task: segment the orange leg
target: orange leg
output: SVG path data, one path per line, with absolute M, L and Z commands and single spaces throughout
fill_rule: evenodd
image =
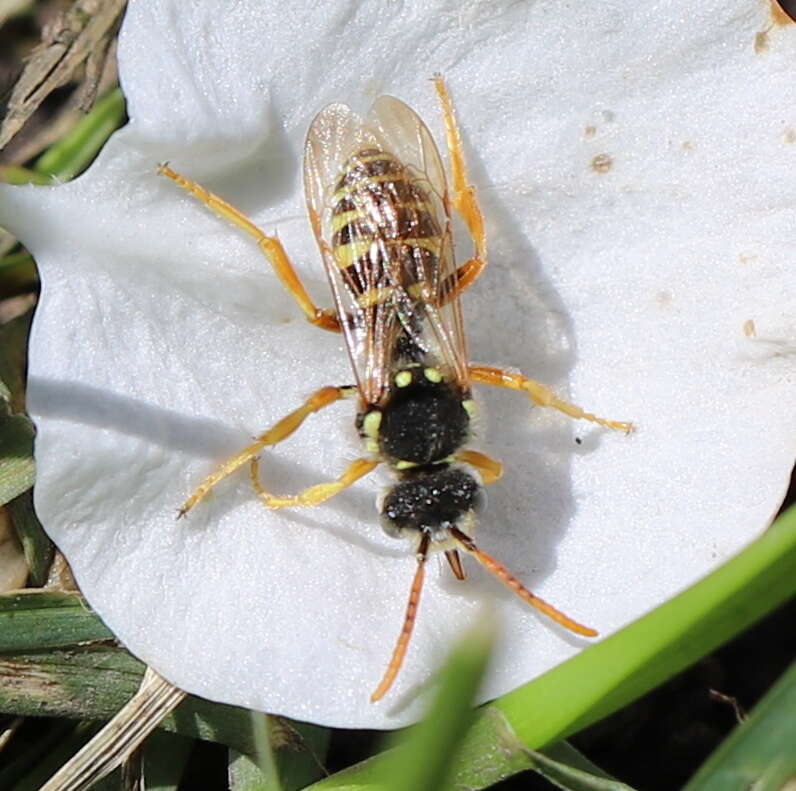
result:
M 425 567 L 431 536 L 427 533 L 423 533 L 417 553 L 417 560 L 418 564 L 411 589 L 403 626 L 388 667 L 380 683 L 371 696 L 371 702 L 377 702 L 389 691 L 402 665 L 414 626 L 424 578 Z
M 453 272 L 446 280 L 439 290 L 442 296 L 441 303 L 446 304 L 455 299 L 459 298 L 461 294 L 471 286 L 480 275 L 487 263 L 484 260 L 477 258 L 471 258 Z
M 191 194 L 219 216 L 234 224 L 254 238 L 260 249 L 269 261 L 278 277 L 312 324 L 326 330 L 340 332 L 340 325 L 334 311 L 320 309 L 314 304 L 292 266 L 282 244 L 276 237 L 267 235 L 237 209 L 223 199 L 207 190 L 197 183 L 177 173 L 165 164 L 160 164 L 157 172 L 166 177 Z
M 251 479 L 256 492 L 267 507 L 272 509 L 279 508 L 301 506 L 314 506 L 319 505 L 353 484 L 376 468 L 381 461 L 362 459 L 355 460 L 336 481 L 314 485 L 296 495 L 279 497 L 272 495 L 265 490 L 259 480 L 259 466 L 257 458 L 253 458 L 250 463 Z
M 453 104 L 443 79 L 438 73 L 433 79 L 441 107 L 450 157 L 453 186 L 453 205 L 466 224 L 475 245 L 475 256 L 463 264 L 456 272 L 457 282 L 454 292 L 449 295 L 449 299 L 457 297 L 473 283 L 485 268 L 487 258 L 485 233 L 483 219 L 477 200 L 475 189 L 468 181 L 460 133 L 456 122 Z
M 184 516 L 219 482 L 260 454 L 265 447 L 274 445 L 288 437 L 297 430 L 309 415 L 339 400 L 356 392 L 356 388 L 328 386 L 321 389 L 308 398 L 302 406 L 288 415 L 263 434 L 254 442 L 234 457 L 221 464 L 216 470 L 203 481 L 179 509 L 179 517 Z
M 503 474 L 503 467 L 501 463 L 485 454 L 472 450 L 463 450 L 456 454 L 456 459 L 470 465 L 478 470 L 481 475 L 484 485 L 489 485 L 495 482 L 501 478 Z
M 451 535 L 458 542 L 462 549 L 475 557 L 485 568 L 525 602 L 544 614 L 560 625 L 573 632 L 585 636 L 593 637 L 598 634 L 595 630 L 579 623 L 561 612 L 545 601 L 529 591 L 519 580 L 500 563 L 488 554 L 478 549 L 473 540 L 468 536 L 456 528 L 451 528 Z
M 503 473 L 503 467 L 501 463 L 483 453 L 472 450 L 462 450 L 455 455 L 456 460 L 470 465 L 479 471 L 484 485 L 492 484 L 501 478 Z M 465 573 L 457 549 L 445 550 L 445 556 L 456 578 L 460 580 L 465 580 Z
M 464 580 L 466 576 L 458 551 L 454 549 L 450 550 L 445 550 L 444 554 L 455 576 L 459 580 Z
M 629 422 L 607 420 L 586 412 L 580 407 L 560 399 L 550 390 L 545 385 L 525 377 L 520 374 L 508 372 L 498 368 L 487 366 L 469 366 L 469 373 L 471 381 L 476 383 L 501 387 L 525 392 L 535 404 L 545 407 L 552 407 L 576 419 L 583 419 L 609 428 L 623 431 L 629 434 L 633 429 L 633 424 Z

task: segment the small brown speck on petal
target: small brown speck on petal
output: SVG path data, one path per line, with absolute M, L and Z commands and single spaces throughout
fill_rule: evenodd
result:
M 593 171 L 603 174 L 609 172 L 613 166 L 613 160 L 611 156 L 603 153 L 595 156 L 591 162 L 591 167 Z

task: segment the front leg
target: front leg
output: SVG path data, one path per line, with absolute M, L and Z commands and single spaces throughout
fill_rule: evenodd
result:
M 207 190 L 196 182 L 176 172 L 165 163 L 158 166 L 158 173 L 164 176 L 192 195 L 220 217 L 226 220 L 251 236 L 257 243 L 261 251 L 268 260 L 277 276 L 304 313 L 308 321 L 315 326 L 329 331 L 340 332 L 341 326 L 334 310 L 318 308 L 312 300 L 291 263 L 284 248 L 278 238 L 266 234 L 239 210 L 220 197 Z
M 453 191 L 452 204 L 464 221 L 475 246 L 475 255 L 461 266 L 453 276 L 454 282 L 452 289 L 441 291 L 447 295 L 446 301 L 457 298 L 478 278 L 485 268 L 487 259 L 486 240 L 483 218 L 477 199 L 475 187 L 469 183 L 460 132 L 456 120 L 452 101 L 443 78 L 437 74 L 433 78 L 443 116 L 447 143 L 450 159 Z
M 580 407 L 558 398 L 549 388 L 542 384 L 517 373 L 513 373 L 497 368 L 489 366 L 469 366 L 469 374 L 472 382 L 506 388 L 525 392 L 535 404 L 545 407 L 552 407 L 575 419 L 583 419 L 613 429 L 630 433 L 633 429 L 633 424 L 629 422 L 608 420 L 587 412 Z
M 483 219 L 476 197 L 475 188 L 469 182 L 464 157 L 462 140 L 456 120 L 452 101 L 443 78 L 438 74 L 433 77 L 441 108 L 450 158 L 453 187 L 453 205 L 464 221 L 476 247 L 476 256 L 482 268 L 486 261 L 486 242 Z
M 200 484 L 179 510 L 179 517 L 185 516 L 219 482 L 259 455 L 265 447 L 272 446 L 285 439 L 298 429 L 308 416 L 339 400 L 357 392 L 355 387 L 336 387 L 330 386 L 322 388 L 309 397 L 302 406 L 292 412 L 263 434 L 257 440 L 235 456 L 223 463 Z

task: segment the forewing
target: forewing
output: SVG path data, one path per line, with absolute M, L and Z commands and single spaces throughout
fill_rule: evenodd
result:
M 374 305 L 363 304 L 361 294 L 389 286 L 388 273 L 366 265 L 357 265 L 350 271 L 340 268 L 334 257 L 332 239 L 333 197 L 347 159 L 357 151 L 372 148 L 384 149 L 385 144 L 376 131 L 365 124 L 360 116 L 344 104 L 332 104 L 320 111 L 310 126 L 305 147 L 304 172 L 305 193 L 309 215 L 321 252 L 359 390 L 366 403 L 377 403 L 386 389 L 392 336 L 395 331 L 395 310 L 391 302 Z
M 391 96 L 381 96 L 375 101 L 366 118 L 366 125 L 382 141 L 384 146 L 408 168 L 414 181 L 428 194 L 432 210 L 440 225 L 441 247 L 437 265 L 434 269 L 427 267 L 424 273 L 423 298 L 427 303 L 428 334 L 443 362 L 447 364 L 460 382 L 466 382 L 468 359 L 460 301 L 457 294 L 457 275 L 453 246 L 449 199 L 445 170 L 438 150 L 430 131 L 416 112 L 403 102 Z
M 319 112 L 313 120 L 308 131 L 305 148 L 304 171 L 305 194 L 309 211 L 323 221 L 323 229 L 331 229 L 331 199 L 346 159 L 357 150 L 382 145 L 381 139 L 363 123 L 363 119 L 348 106 L 340 103 L 328 105 Z
M 408 319 L 413 313 L 413 302 L 423 302 L 425 312 L 418 345 L 429 348 L 461 383 L 467 381 L 467 358 L 452 243 L 448 196 L 444 168 L 430 132 L 414 111 L 395 98 L 380 96 L 364 120 L 344 104 L 332 104 L 323 109 L 311 123 L 306 143 L 304 167 L 305 192 L 310 219 L 320 248 L 360 393 L 367 403 L 378 403 L 387 391 L 392 364 L 391 358 L 397 333 L 411 330 Z M 369 208 L 371 223 L 361 238 L 350 228 L 350 242 L 364 241 L 370 246 L 371 255 L 342 262 L 336 260 L 333 241 L 333 220 L 334 198 L 346 162 L 358 152 L 370 149 L 389 152 L 406 167 L 408 177 L 425 195 L 440 230 L 438 255 L 430 263 L 426 257 L 416 256 L 413 290 L 407 289 L 405 263 L 390 252 L 395 242 L 387 230 L 393 218 L 375 216 L 372 204 Z M 379 300 L 380 293 L 391 294 Z

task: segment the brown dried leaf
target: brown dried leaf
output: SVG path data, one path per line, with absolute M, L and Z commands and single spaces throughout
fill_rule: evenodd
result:
M 7 115 L 0 127 L 0 148 L 4 147 L 21 128 L 41 103 L 52 91 L 68 82 L 77 68 L 96 52 L 103 63 L 108 50 L 108 40 L 115 30 L 115 26 L 126 4 L 126 0 L 77 0 L 71 8 L 43 32 L 43 41 L 31 54 L 13 90 L 9 101 Z M 94 64 L 90 69 L 102 73 L 103 69 Z
M 131 756 L 147 736 L 185 697 L 185 693 L 172 685 L 148 667 L 139 690 L 108 724 L 42 787 L 41 791 L 75 791 L 86 788 L 112 771 Z

